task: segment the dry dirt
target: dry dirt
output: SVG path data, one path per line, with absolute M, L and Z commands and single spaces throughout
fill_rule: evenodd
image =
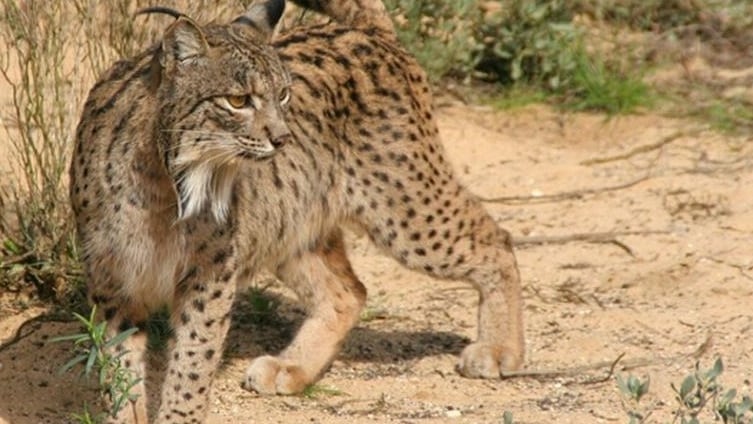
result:
M 563 370 L 613 361 L 624 354 L 614 373 L 651 376 L 651 391 L 644 404 L 653 408 L 652 422 L 670 422 L 675 403 L 669 383 L 678 384 L 696 363 L 693 353 L 704 345 L 698 358 L 705 368 L 718 356 L 726 363 L 722 383 L 750 395 L 753 372 L 753 160 L 753 142 L 703 131 L 672 137 L 699 124 L 649 115 L 611 118 L 582 114 L 563 114 L 539 105 L 505 113 L 444 101 L 438 111 L 441 133 L 459 176 L 472 191 L 483 197 L 521 196 L 487 204 L 491 213 L 518 241 L 517 255 L 524 286 L 527 348 L 526 370 Z M 348 240 L 355 269 L 370 291 L 367 312 L 345 344 L 344 349 L 320 383 L 321 390 L 308 397 L 263 397 L 241 390 L 239 382 L 248 361 L 257 355 L 278 350 L 289 340 L 303 316 L 289 293 L 269 288 L 279 305 L 274 315 L 253 320 L 247 304 L 239 302 L 225 362 L 214 387 L 209 423 L 354 423 L 377 422 L 414 423 L 501 423 L 504 411 L 511 411 L 516 423 L 587 423 L 628 422 L 613 377 L 607 378 L 609 367 L 573 371 L 560 377 L 519 377 L 498 381 L 467 380 L 454 373 L 455 357 L 475 335 L 476 293 L 463 283 L 437 281 L 404 269 L 372 247 L 367 240 L 351 235 Z M 96 404 L 96 391 L 72 373 L 60 375 L 58 369 L 70 356 L 70 345 L 46 343 L 47 338 L 78 331 L 76 323 L 40 322 L 24 327 L 23 338 L 0 351 L 0 423 L 28 424 L 69 422 L 71 412 L 80 412 L 85 403 Z M 0 341 L 8 341 L 25 320 L 45 312 L 40 309 L 21 310 L 10 303 L 0 305 Z M 609 233 L 594 241 L 553 240 L 535 245 L 536 238 L 584 234 Z M 582 190 L 597 190 L 589 194 L 547 197 Z M 632 182 L 636 183 L 620 189 L 602 190 Z M 655 146 L 628 154 L 639 146 Z

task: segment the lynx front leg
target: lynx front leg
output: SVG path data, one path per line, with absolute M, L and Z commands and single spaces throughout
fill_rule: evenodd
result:
M 498 378 L 501 371 L 517 370 L 522 366 L 524 358 L 524 341 L 522 312 L 523 301 L 519 275 L 509 236 L 505 231 L 492 229 L 488 231 L 499 236 L 491 238 L 491 244 L 479 243 L 474 256 L 469 257 L 470 264 L 474 265 L 467 277 L 479 291 L 478 330 L 478 340 L 465 348 L 460 357 L 457 368 L 463 376 L 475 378 Z
M 265 394 L 289 394 L 301 392 L 305 387 L 318 379 L 325 368 L 339 351 L 341 344 L 348 332 L 355 324 L 365 301 L 366 289 L 353 272 L 346 254 L 340 231 L 334 234 L 315 251 L 304 253 L 301 257 L 292 259 L 278 270 L 278 276 L 287 283 L 293 285 L 302 300 L 307 304 L 310 314 L 293 341 L 278 357 L 264 356 L 254 359 L 247 371 L 243 387 Z
M 208 400 L 212 382 L 222 356 L 223 345 L 230 325 L 230 313 L 236 290 L 235 279 L 231 271 L 226 270 L 214 278 L 189 277 L 180 283 L 171 319 L 175 336 L 169 355 L 169 364 L 163 385 L 157 423 L 164 424 L 191 423 L 203 423 L 207 414 Z

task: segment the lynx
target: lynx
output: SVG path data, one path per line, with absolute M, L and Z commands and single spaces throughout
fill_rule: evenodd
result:
M 333 22 L 298 28 L 276 38 L 273 33 L 284 8 L 283 0 L 267 0 L 254 4 L 232 23 L 201 25 L 178 13 L 158 44 L 137 57 L 116 63 L 92 89 L 79 125 L 71 173 L 71 196 L 89 280 L 89 297 L 107 321 L 110 335 L 133 326 L 142 329 L 118 346 L 125 365 L 137 376 L 145 376 L 146 339 L 143 324 L 154 311 L 168 305 L 174 333 L 155 423 L 204 422 L 213 378 L 220 359 L 238 283 L 268 269 L 298 294 L 309 313 L 290 345 L 277 356 L 261 356 L 251 361 L 242 385 L 263 394 L 295 394 L 317 380 L 334 358 L 365 303 L 366 291 L 348 262 L 341 228 L 346 225 L 362 228 L 376 245 L 407 267 L 441 279 L 461 279 L 479 290 L 478 339 L 463 350 L 456 369 L 470 378 L 499 378 L 500 371 L 520 368 L 524 357 L 521 286 L 509 234 L 497 225 L 477 199 L 458 182 L 444 152 L 433 116 L 430 88 L 422 68 L 399 44 L 392 23 L 382 3 L 376 0 L 297 0 L 300 5 L 327 14 Z M 144 383 L 132 388 L 136 398 L 110 422 L 146 423 L 148 419 Z

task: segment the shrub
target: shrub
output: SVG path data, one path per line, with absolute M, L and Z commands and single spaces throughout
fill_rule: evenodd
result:
M 579 34 L 572 23 L 572 14 L 563 0 L 508 0 L 500 2 L 481 2 L 470 0 L 387 0 L 386 4 L 393 12 L 401 42 L 412 52 L 434 81 L 447 76 L 466 78 L 475 77 L 507 83 L 520 82 L 540 83 L 551 89 L 559 88 L 568 78 L 575 66 L 574 48 L 579 44 Z

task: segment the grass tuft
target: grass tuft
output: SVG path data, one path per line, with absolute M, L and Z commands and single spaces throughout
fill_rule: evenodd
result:
M 343 396 L 347 394 L 339 389 L 333 387 L 320 384 L 311 384 L 305 388 L 301 394 L 302 397 L 310 399 L 317 399 L 322 397 Z
M 631 75 L 614 70 L 603 60 L 582 53 L 578 55 L 577 64 L 573 74 L 572 91 L 563 105 L 567 108 L 579 111 L 596 111 L 605 112 L 610 115 L 633 113 L 642 108 L 651 107 L 654 103 L 654 98 L 648 85 L 643 82 L 639 76 Z

